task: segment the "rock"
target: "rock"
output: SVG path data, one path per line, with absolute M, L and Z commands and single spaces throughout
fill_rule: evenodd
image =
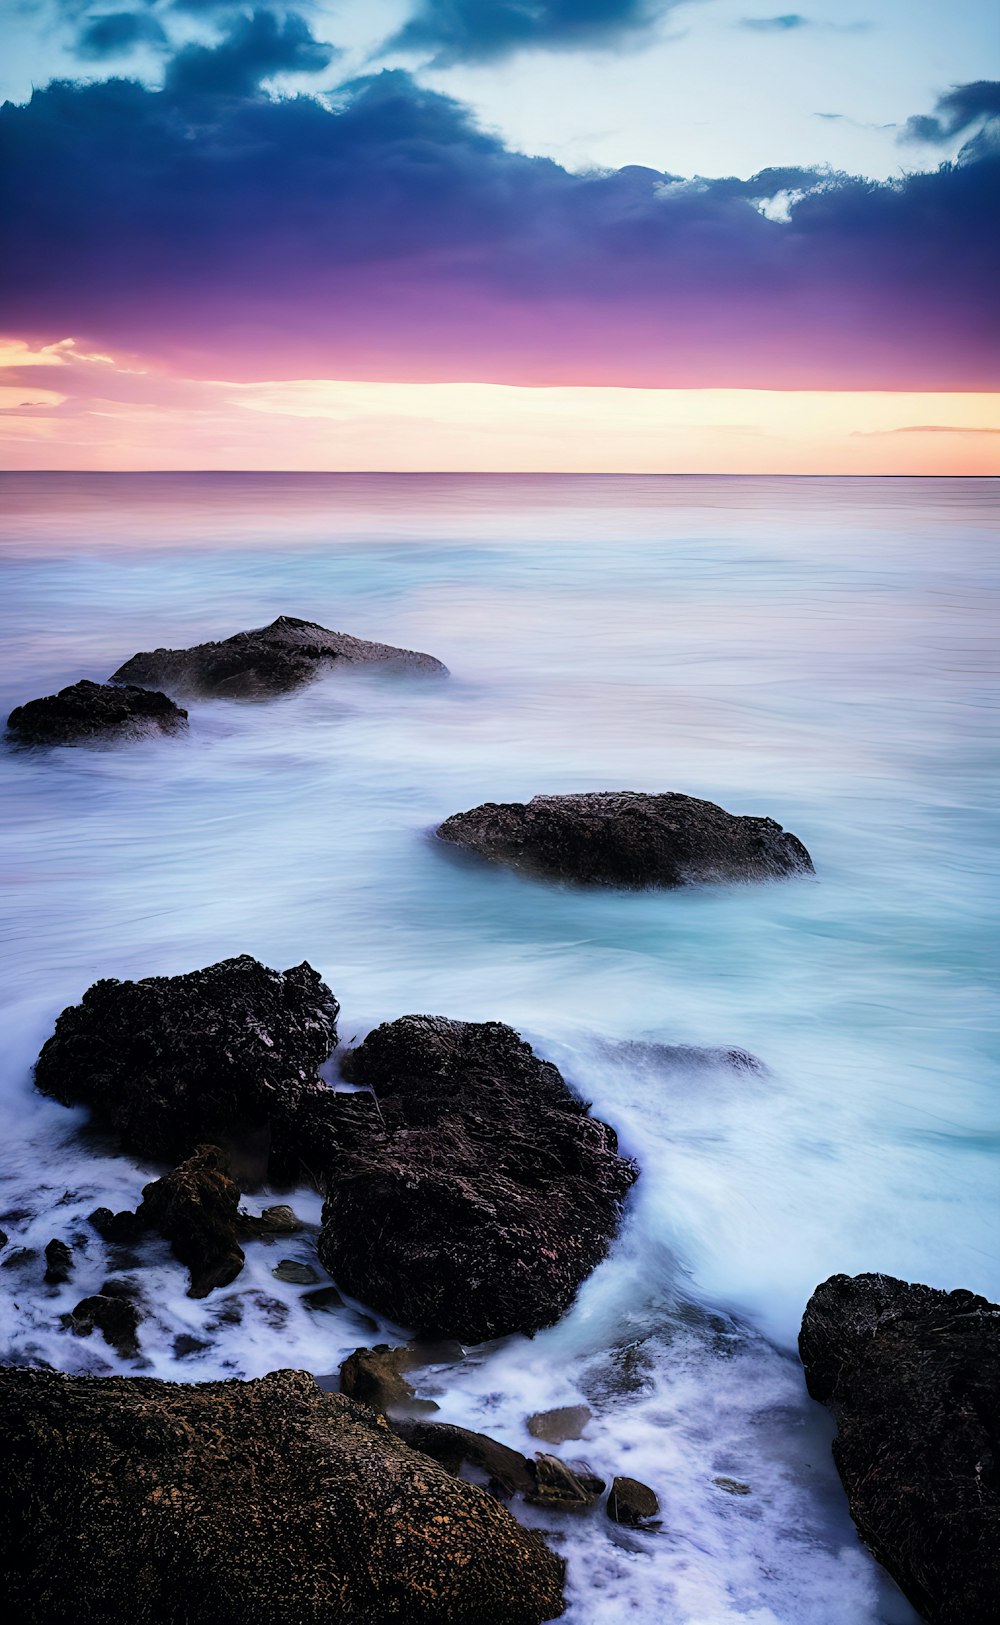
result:
M 133 1378 L 75 1378 L 45 1371 L 0 1369 L 0 1577 L 9 1615 L 21 1625 L 157 1625 L 168 1619 L 191 1625 L 330 1625 L 369 1625 L 388 1619 L 420 1625 L 540 1625 L 563 1612 L 563 1565 L 535 1532 L 521 1528 L 495 1499 L 407 1448 L 373 1412 L 339 1395 L 322 1392 L 306 1372 L 280 1371 L 261 1379 L 188 1385 Z
M 124 1358 L 134 1357 L 139 1351 L 137 1332 L 141 1317 L 134 1303 L 125 1297 L 109 1294 L 103 1290 L 100 1294 L 93 1295 L 81 1300 L 71 1312 L 69 1318 L 71 1329 L 79 1336 L 89 1336 L 95 1329 L 100 1331 L 106 1343 Z
M 632 1527 L 640 1527 L 659 1514 L 659 1501 L 654 1491 L 641 1482 L 626 1476 L 616 1476 L 613 1480 L 606 1507 L 608 1517 L 617 1523 Z
M 66 1243 L 58 1239 L 52 1239 L 45 1248 L 46 1268 L 44 1278 L 45 1284 L 60 1285 L 67 1281 L 73 1270 L 72 1251 Z
M 637 1169 L 619 1155 L 614 1130 L 590 1116 L 553 1065 L 538 1058 L 513 1030 L 498 1023 L 464 1023 L 439 1017 L 407 1016 L 379 1027 L 343 1062 L 344 1077 L 373 1091 L 380 1116 L 372 1133 L 341 1154 L 328 1188 L 319 1243 L 320 1259 L 341 1288 L 399 1324 L 469 1344 L 516 1331 L 530 1333 L 553 1322 L 566 1310 L 583 1280 L 606 1253 Z
M 611 1043 L 602 1043 L 599 1047 L 605 1054 L 633 1068 L 669 1073 L 678 1072 L 701 1074 L 721 1071 L 765 1075 L 768 1069 L 760 1059 L 747 1050 L 737 1047 L 672 1044 L 638 1040 L 628 1040 Z
M 535 1504 L 558 1510 L 580 1511 L 589 1509 L 606 1487 L 605 1481 L 590 1472 L 586 1464 L 569 1464 L 550 1454 L 538 1453 L 534 1464 L 535 1486 L 527 1498 Z
M 588 1405 L 580 1405 L 562 1407 L 535 1414 L 528 1418 L 527 1427 L 531 1435 L 548 1443 L 556 1444 L 579 1439 L 593 1414 Z
M 804 1316 L 798 1344 L 811 1396 L 829 1406 L 838 1426 L 832 1452 L 860 1535 L 925 1620 L 935 1625 L 984 1625 L 995 1619 L 1000 1587 L 1000 1306 L 965 1290 L 947 1292 L 877 1274 L 831 1277 L 813 1293 Z
M 241 1135 L 248 1126 L 266 1127 L 270 1135 L 272 1169 L 277 1178 L 297 1174 L 298 1115 L 309 1105 L 317 1117 L 339 1098 L 320 1081 L 317 1070 L 336 1045 L 337 1000 L 308 963 L 279 973 L 244 955 L 184 975 L 150 977 L 134 983 L 105 978 L 91 986 L 80 1004 L 63 1011 L 35 1066 L 36 1087 L 64 1104 L 88 1104 L 99 1121 L 116 1129 L 128 1151 L 169 1161 L 184 1159 L 201 1143 L 224 1142 L 228 1130 Z
M 38 1259 L 37 1249 L 22 1247 L 12 1250 L 0 1263 L 0 1267 L 11 1270 L 16 1270 L 33 1263 Z
M 456 1475 L 464 1464 L 471 1466 L 488 1476 L 491 1484 L 508 1495 L 521 1494 L 529 1497 L 536 1489 L 535 1465 L 518 1452 L 484 1435 L 452 1424 L 411 1419 L 390 1418 L 389 1424 L 394 1432 L 414 1449 L 423 1452 Z
M 636 889 L 667 888 L 706 882 L 756 881 L 814 872 L 811 858 L 802 843 L 770 818 L 734 816 L 711 802 L 676 793 L 648 794 L 630 790 L 583 794 L 537 796 L 528 803 L 487 803 L 449 817 L 437 830 L 438 836 L 484 858 L 548 879 Z
M 173 733 L 187 725 L 187 712 L 177 706 L 164 694 L 146 687 L 100 684 L 84 679 L 52 695 L 30 701 L 12 711 L 7 720 L 8 733 L 19 743 L 34 745 L 67 745 L 102 741 L 114 738 L 135 738 L 158 732 Z
M 360 639 L 293 617 L 281 616 L 268 626 L 239 633 L 220 642 L 209 642 L 181 650 L 160 649 L 135 655 L 115 672 L 111 682 L 163 686 L 168 692 L 241 699 L 262 699 L 287 692 L 336 667 L 372 665 L 446 676 L 447 668 L 430 655 Z
M 137 1240 L 142 1233 L 142 1227 L 134 1211 L 129 1210 L 113 1213 L 109 1208 L 101 1206 L 89 1215 L 89 1222 L 104 1240 L 115 1243 L 129 1244 Z
M 281 1204 L 265 1208 L 259 1216 L 241 1211 L 238 1217 L 238 1233 L 243 1237 L 257 1239 L 266 1239 L 300 1233 L 303 1229 L 303 1225 L 289 1205 Z
M 305 1293 L 301 1300 L 303 1307 L 313 1312 L 329 1312 L 344 1307 L 344 1299 L 334 1286 L 327 1286 Z
M 1 1248 L 7 1245 L 9 1238 L 6 1232 L 0 1229 L 0 1248 Z
M 372 1348 L 359 1348 L 342 1363 L 340 1369 L 340 1392 L 382 1413 L 410 1415 L 438 1410 L 434 1401 L 416 1399 L 415 1389 L 405 1380 L 403 1373 L 421 1366 L 421 1356 L 414 1348 L 406 1346 L 392 1348 L 386 1344 L 379 1344 Z
M 751 1486 L 743 1482 L 724 1476 L 718 1476 L 713 1479 L 714 1484 L 728 1494 L 739 1496 L 751 1495 L 752 1491 Z
M 297 1260 L 283 1259 L 273 1268 L 272 1273 L 276 1278 L 288 1284 L 303 1285 L 309 1286 L 314 1285 L 320 1280 L 320 1276 L 312 1266 Z
M 236 1238 L 240 1191 L 229 1175 L 228 1153 L 215 1146 L 203 1146 L 175 1170 L 144 1188 L 142 1201 L 134 1219 L 141 1229 L 154 1229 L 170 1242 L 173 1255 L 190 1270 L 189 1297 L 202 1299 L 215 1289 L 230 1284 L 244 1268 L 244 1254 Z

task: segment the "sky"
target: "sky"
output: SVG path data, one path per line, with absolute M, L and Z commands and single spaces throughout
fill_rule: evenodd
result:
M 1000 13 L 992 0 L 823 0 L 800 13 L 743 0 L 357 0 L 285 6 L 194 0 L 6 0 L 0 27 L 0 196 L 6 248 L 0 262 L 0 468 L 316 468 L 892 474 L 1000 472 L 1000 204 Z

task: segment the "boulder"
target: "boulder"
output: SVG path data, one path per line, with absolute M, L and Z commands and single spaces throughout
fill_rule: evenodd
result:
M 589 1406 L 583 1404 L 556 1408 L 534 1414 L 527 1419 L 528 1432 L 534 1437 L 551 1444 L 556 1444 L 579 1439 L 593 1415 Z
M 613 1479 L 606 1506 L 607 1515 L 613 1521 L 629 1527 L 640 1527 L 657 1517 L 659 1510 L 659 1503 L 655 1492 L 642 1482 L 626 1476 L 617 1476 Z
M 228 1135 L 242 1136 L 249 1127 L 264 1127 L 269 1138 L 272 1174 L 278 1178 L 297 1174 L 298 1116 L 308 1107 L 319 1117 L 337 1098 L 320 1080 L 317 1070 L 337 1044 L 338 1001 L 308 963 L 277 973 L 245 954 L 184 975 L 151 977 L 135 982 L 102 979 L 90 987 L 80 1004 L 63 1011 L 35 1066 L 35 1083 L 41 1092 L 65 1104 L 87 1104 L 100 1122 L 116 1131 L 128 1151 L 168 1161 L 183 1159 L 204 1143 L 225 1143 Z
M 139 1351 L 137 1333 L 141 1318 L 139 1310 L 129 1298 L 102 1288 L 101 1292 L 81 1300 L 70 1313 L 68 1320 L 71 1330 L 79 1336 L 90 1336 L 94 1330 L 98 1330 L 108 1345 L 124 1358 L 134 1357 Z
M 337 1394 L 323 1393 L 305 1372 L 281 1371 L 261 1379 L 187 1385 L 144 1379 L 68 1377 L 45 1371 L 5 1369 L 0 1371 L 0 1574 L 10 1616 L 23 1625 L 157 1625 L 168 1619 L 191 1625 L 330 1625 L 370 1625 L 391 1619 L 419 1625 L 540 1625 L 563 1612 L 563 1565 L 537 1533 L 521 1528 L 496 1499 L 409 1449 L 374 1412 Z
M 376 666 L 446 676 L 447 667 L 430 655 L 356 638 L 295 617 L 280 616 L 268 626 L 239 633 L 222 641 L 206 642 L 181 651 L 163 648 L 136 654 L 115 672 L 111 682 L 164 687 L 168 692 L 238 699 L 264 699 L 290 691 L 335 667 Z
M 341 1288 L 403 1326 L 470 1344 L 516 1331 L 529 1333 L 553 1322 L 569 1307 L 582 1281 L 606 1253 L 637 1169 L 618 1154 L 617 1138 L 567 1086 L 555 1066 L 540 1059 L 512 1029 L 499 1023 L 469 1023 L 428 1016 L 408 1016 L 376 1028 L 342 1063 L 345 1078 L 372 1091 L 379 1116 L 366 1139 L 342 1150 L 327 1191 L 319 1248 L 321 1261 Z
M 204 1298 L 214 1289 L 230 1284 L 244 1268 L 244 1254 L 236 1237 L 241 1193 L 229 1174 L 228 1154 L 216 1146 L 202 1146 L 174 1171 L 144 1187 L 142 1201 L 134 1217 L 139 1229 L 154 1229 L 170 1242 L 174 1256 L 190 1270 L 189 1297 Z
M 487 803 L 449 817 L 437 830 L 438 837 L 484 858 L 547 879 L 634 889 L 670 888 L 711 882 L 760 881 L 813 872 L 812 860 L 802 843 L 770 818 L 732 815 L 713 803 L 677 793 L 649 794 L 630 790 L 536 797 L 527 803 Z
M 340 1391 L 382 1413 L 412 1414 L 416 1411 L 437 1410 L 437 1405 L 430 1401 L 417 1401 L 413 1386 L 405 1379 L 404 1373 L 421 1365 L 421 1355 L 409 1346 L 393 1347 L 380 1343 L 372 1348 L 359 1348 L 342 1363 L 340 1369 Z
M 47 1245 L 45 1249 L 46 1268 L 44 1276 L 45 1283 L 51 1285 L 61 1285 L 68 1280 L 73 1271 L 72 1249 L 62 1239 L 54 1238 Z
M 173 733 L 187 725 L 187 713 L 164 694 L 148 687 L 96 683 L 82 680 L 54 694 L 30 701 L 12 711 L 7 720 L 8 734 L 19 743 L 34 745 L 67 745 L 146 736 L 153 733 Z
M 1000 1588 L 1000 1306 L 965 1290 L 947 1292 L 877 1274 L 833 1276 L 815 1291 L 805 1311 L 798 1345 L 810 1394 L 829 1407 L 838 1425 L 833 1452 L 858 1532 L 925 1620 L 935 1625 L 984 1625 L 995 1620 Z

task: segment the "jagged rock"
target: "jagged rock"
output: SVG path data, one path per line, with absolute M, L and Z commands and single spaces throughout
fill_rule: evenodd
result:
M 173 733 L 187 725 L 187 713 L 161 692 L 146 687 L 103 684 L 83 680 L 52 695 L 30 701 L 12 711 L 7 720 L 8 733 L 19 743 L 37 745 L 63 745 L 104 741 L 111 738 L 141 737 L 156 732 Z
M 45 1247 L 46 1268 L 44 1278 L 45 1284 L 60 1285 L 67 1281 L 73 1270 L 72 1250 L 64 1241 L 54 1238 Z
M 636 889 L 677 887 L 695 883 L 764 880 L 813 871 L 811 858 L 802 843 L 770 818 L 734 816 L 713 803 L 677 793 L 649 794 L 631 790 L 567 795 L 541 795 L 526 803 L 487 803 L 450 817 L 436 830 L 439 837 L 485 858 L 544 878 Z
M 88 1336 L 96 1329 L 100 1332 L 106 1343 L 124 1358 L 134 1357 L 139 1351 L 137 1333 L 141 1317 L 135 1305 L 129 1298 L 111 1294 L 102 1288 L 101 1293 L 90 1296 L 80 1301 L 71 1312 L 69 1318 L 71 1328 L 77 1335 Z
M 64 1010 L 37 1061 L 34 1079 L 39 1090 L 66 1105 L 82 1103 L 119 1133 L 127 1150 L 165 1160 L 183 1159 L 202 1143 L 225 1142 L 228 1131 L 241 1134 L 254 1125 L 270 1133 L 272 1170 L 277 1178 L 298 1173 L 299 1116 L 308 1107 L 319 1117 L 337 1098 L 319 1079 L 317 1070 L 336 1045 L 337 1000 L 308 963 L 280 973 L 243 954 L 186 975 L 149 977 L 134 983 L 105 978 L 89 988 L 80 1004 Z
M 361 639 L 289 616 L 280 616 L 269 626 L 239 633 L 223 641 L 209 642 L 181 650 L 160 649 L 135 655 L 114 673 L 112 682 L 162 686 L 169 692 L 254 700 L 288 692 L 337 666 L 375 665 L 445 676 L 448 668 L 430 655 Z
M 370 1625 L 391 1619 L 415 1625 L 540 1625 L 563 1612 L 563 1565 L 535 1532 L 523 1529 L 495 1499 L 407 1448 L 371 1410 L 318 1388 L 305 1372 L 283 1371 L 256 1381 L 182 1385 L 143 1379 L 74 1379 L 48 1371 L 0 1369 L 0 1577 L 9 1614 L 21 1625 L 154 1625 L 182 1618 L 186 1625 L 323 1625 Z
M 94 1210 L 89 1216 L 89 1222 L 104 1240 L 116 1243 L 129 1244 L 137 1240 L 142 1233 L 142 1226 L 133 1210 L 125 1210 L 115 1213 L 103 1206 Z
M 534 1464 L 535 1485 L 528 1498 L 532 1503 L 558 1510 L 580 1511 L 589 1509 L 606 1487 L 605 1481 L 592 1473 L 586 1464 L 567 1463 L 549 1454 L 537 1453 Z
M 1000 1588 L 1000 1306 L 968 1291 L 942 1291 L 877 1274 L 832 1277 L 816 1289 L 806 1309 L 798 1342 L 810 1395 L 830 1407 L 838 1426 L 832 1452 L 860 1535 L 920 1613 L 934 1625 L 987 1625 L 995 1620 Z
M 230 1284 L 244 1268 L 244 1254 L 236 1238 L 240 1190 L 230 1177 L 228 1153 L 216 1146 L 202 1146 L 174 1171 L 144 1187 L 142 1201 L 134 1217 L 139 1228 L 155 1230 L 170 1242 L 174 1256 L 190 1270 L 189 1297 L 203 1298 L 216 1288 Z
M 617 1227 L 624 1198 L 637 1174 L 634 1165 L 619 1156 L 614 1130 L 591 1116 L 552 1064 L 540 1060 L 512 1029 L 497 1023 L 464 1023 L 439 1017 L 409 1016 L 377 1028 L 343 1063 L 343 1076 L 374 1091 L 380 1121 L 365 1141 L 340 1154 L 324 1205 L 319 1258 L 340 1287 L 404 1326 L 470 1343 L 516 1331 L 529 1333 L 560 1318 L 583 1280 L 605 1254 Z
M 552 1445 L 579 1439 L 593 1414 L 589 1406 L 581 1404 L 553 1409 L 535 1414 L 528 1418 L 527 1429 L 532 1436 Z
M 638 1528 L 659 1514 L 659 1501 L 654 1491 L 641 1482 L 626 1476 L 617 1476 L 613 1479 L 606 1506 L 608 1517 L 620 1524 Z

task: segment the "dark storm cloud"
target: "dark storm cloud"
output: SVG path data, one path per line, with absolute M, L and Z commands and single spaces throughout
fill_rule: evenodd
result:
M 934 115 L 913 116 L 906 122 L 899 139 L 904 141 L 942 144 L 967 131 L 984 120 L 1000 118 L 1000 81 L 982 80 L 953 87 L 938 99 Z
M 216 376 L 232 376 L 248 353 L 273 376 L 458 377 L 523 381 L 756 384 L 761 387 L 985 388 L 995 381 L 998 158 L 989 152 L 885 185 L 801 168 L 771 169 L 755 177 L 686 181 L 638 166 L 583 176 L 516 152 L 476 126 L 465 107 L 394 70 L 340 87 L 334 108 L 306 95 L 275 100 L 257 89 L 270 73 L 319 67 L 329 56 L 300 21 L 241 19 L 218 47 L 182 50 L 159 92 L 122 79 L 87 85 L 56 83 L 0 113 L 7 249 L 0 265 L 0 288 L 8 326 L 46 337 L 72 332 L 103 348 L 201 356 Z M 764 218 L 759 203 L 780 193 L 791 196 L 787 222 Z
M 145 44 L 157 46 L 166 43 L 166 35 L 157 20 L 148 13 L 134 12 L 117 12 L 89 18 L 82 28 L 75 45 L 76 53 L 85 60 L 100 61 L 130 53 L 138 47 Z
M 437 64 L 495 59 L 523 48 L 567 49 L 618 45 L 649 27 L 656 18 L 668 11 L 680 0 L 419 0 L 413 15 L 389 42 L 387 48 L 433 52 Z
M 301 16 L 291 12 L 280 18 L 272 11 L 261 9 L 237 19 L 225 39 L 216 46 L 188 45 L 178 52 L 169 65 L 164 89 L 168 96 L 250 96 L 262 81 L 282 72 L 316 73 L 326 68 L 337 53 L 331 45 L 317 41 Z

